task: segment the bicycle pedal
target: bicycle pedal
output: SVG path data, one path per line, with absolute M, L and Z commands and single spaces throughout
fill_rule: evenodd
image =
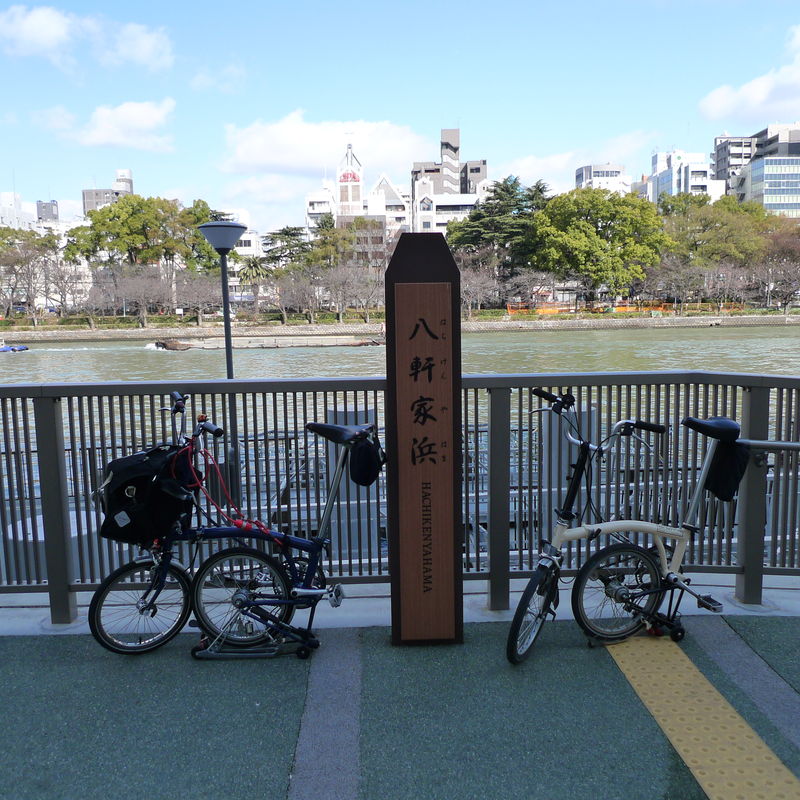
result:
M 197 620 L 193 618 L 188 621 L 187 626 L 193 628 L 200 628 L 199 624 Z
M 331 606 L 335 608 L 341 605 L 345 595 L 341 584 L 337 584 L 332 587 L 328 594 L 328 599 Z
M 704 596 L 698 596 L 697 601 L 698 608 L 702 608 L 717 613 L 721 613 L 723 609 L 723 605 L 708 594 Z

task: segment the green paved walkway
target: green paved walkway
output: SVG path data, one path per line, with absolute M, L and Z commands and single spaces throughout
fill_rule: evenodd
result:
M 386 628 L 322 630 L 322 648 L 307 662 L 288 655 L 275 660 L 198 662 L 188 655 L 195 636 L 182 636 L 156 653 L 134 658 L 107 653 L 88 636 L 2 637 L 0 643 L 0 799 L 191 798 L 386 800 L 501 798 L 526 800 L 591 797 L 607 800 L 690 800 L 706 796 L 604 648 L 589 649 L 574 621 L 547 624 L 529 662 L 514 668 L 504 658 L 507 623 L 467 624 L 464 645 L 392 648 Z M 791 770 L 800 777 L 799 684 L 800 617 L 709 617 L 687 619 L 687 636 L 680 647 Z

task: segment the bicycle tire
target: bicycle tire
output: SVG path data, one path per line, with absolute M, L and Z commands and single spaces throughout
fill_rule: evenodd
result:
M 140 654 L 152 651 L 171 640 L 185 625 L 191 613 L 190 592 L 190 579 L 183 569 L 171 563 L 166 567 L 167 573 L 165 584 L 155 601 L 154 608 L 144 609 L 143 604 L 153 587 L 155 560 L 149 559 L 123 565 L 109 575 L 100 585 L 91 598 L 88 615 L 90 630 L 97 642 L 107 649 L 120 654 Z
M 274 641 L 278 638 L 268 623 L 249 618 L 233 605 L 234 594 L 243 591 L 248 598 L 265 600 L 272 596 L 283 599 L 289 599 L 289 587 L 284 568 L 276 559 L 254 548 L 237 547 L 218 551 L 201 564 L 193 580 L 191 591 L 193 608 L 198 625 L 211 639 L 235 647 L 250 647 Z M 290 623 L 295 607 L 289 603 L 263 606 L 284 623 Z
M 521 597 L 512 621 L 507 640 L 506 655 L 511 664 L 519 664 L 526 660 L 534 644 L 540 633 L 551 605 L 554 593 L 557 589 L 557 577 L 554 570 L 539 566 L 530 579 Z
M 589 638 L 608 643 L 622 641 L 639 631 L 643 626 L 647 617 L 655 613 L 660 605 L 664 595 L 659 564 L 651 553 L 638 545 L 619 543 L 603 548 L 586 561 L 577 575 L 572 594 L 572 609 L 577 622 Z M 656 587 L 660 590 L 636 598 L 637 594 L 650 591 Z

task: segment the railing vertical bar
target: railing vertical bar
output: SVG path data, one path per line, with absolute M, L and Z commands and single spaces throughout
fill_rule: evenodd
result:
M 13 549 L 14 536 L 11 521 L 13 507 L 10 502 L 13 494 L 7 487 L 7 482 L 5 476 L 8 472 L 8 466 L 9 450 L 7 440 L 9 429 L 5 423 L 8 402 L 14 402 L 0 397 L 0 416 L 3 422 L 3 446 L 2 451 L 5 455 L 5 459 L 0 459 L 0 539 L 2 543 L 3 562 L 0 577 L 4 585 L 12 585 L 16 580 L 11 568 L 11 556 Z
M 766 522 L 766 462 L 759 460 L 752 460 L 739 487 L 737 561 L 744 571 L 736 575 L 735 596 L 741 602 L 749 604 L 760 604 L 762 599 L 763 578 L 764 542 Z M 750 387 L 743 397 L 742 424 L 743 433 L 746 438 L 762 440 L 767 438 L 769 429 L 769 389 Z
M 488 450 L 488 510 L 489 610 L 504 610 L 509 608 L 509 533 L 510 529 L 509 510 L 510 482 L 509 470 L 510 434 L 510 402 L 511 390 L 507 388 L 489 389 Z
M 87 434 L 90 427 L 86 423 L 86 407 L 89 397 L 76 398 L 77 420 L 75 427 L 70 429 L 69 463 L 72 480 L 74 513 L 79 535 L 77 552 L 78 556 L 76 567 L 78 577 L 82 581 L 87 573 L 87 554 L 84 548 L 88 546 L 89 535 L 83 535 L 80 522 L 84 505 L 83 500 L 84 494 L 81 490 L 82 482 L 81 477 L 85 458 L 88 454 L 85 447 L 80 444 L 87 441 Z
M 37 442 L 50 444 L 38 448 L 38 465 L 42 491 L 42 513 L 44 529 L 47 533 L 45 540 L 45 552 L 51 620 L 54 624 L 72 623 L 77 617 L 77 606 L 76 595 L 69 590 L 73 580 L 73 564 L 71 546 L 71 529 L 67 504 L 67 475 L 60 398 L 41 397 L 33 399 Z

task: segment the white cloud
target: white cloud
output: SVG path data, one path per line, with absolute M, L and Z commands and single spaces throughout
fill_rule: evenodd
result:
M 168 152 L 172 150 L 172 138 L 159 132 L 167 122 L 169 116 L 175 107 L 175 101 L 169 97 L 159 102 L 126 102 L 114 107 L 106 106 L 97 106 L 86 125 L 79 126 L 74 115 L 65 108 L 58 106 L 38 112 L 35 117 L 39 123 L 67 138 L 85 146 L 116 146 L 158 152 Z
M 521 157 L 499 165 L 498 169 L 491 168 L 495 180 L 501 180 L 509 175 L 517 176 L 523 185 L 530 185 L 541 179 L 546 183 L 552 193 L 560 193 L 574 188 L 574 173 L 580 159 L 575 151 L 567 151 L 561 153 L 539 156 L 530 155 Z
M 416 160 L 439 158 L 438 145 L 418 135 L 409 128 L 386 121 L 371 122 L 363 120 L 310 122 L 305 120 L 303 110 L 297 110 L 274 122 L 257 121 L 245 127 L 226 125 L 227 154 L 222 163 L 222 171 L 246 176 L 229 181 L 222 199 L 230 206 L 244 206 L 251 210 L 253 222 L 259 230 L 273 230 L 286 224 L 303 225 L 306 194 L 321 187 L 324 178 L 333 179 L 349 143 L 364 168 L 365 189 L 371 188 L 383 172 L 400 186 L 409 186 L 411 164 Z
M 509 175 L 517 176 L 523 185 L 529 185 L 541 179 L 548 185 L 551 193 L 562 193 L 575 188 L 575 171 L 580 166 L 610 162 L 622 165 L 626 173 L 635 180 L 639 179 L 643 165 L 649 170 L 649 155 L 658 135 L 652 131 L 635 130 L 621 134 L 599 143 L 590 149 L 586 147 L 540 156 L 529 155 L 498 165 L 498 169 L 492 169 L 492 177 L 499 181 Z
M 246 71 L 241 63 L 231 63 L 216 71 L 205 69 L 200 70 L 190 81 L 191 88 L 197 91 L 216 91 L 226 94 L 234 94 L 242 90 L 246 77 Z
M 28 56 L 45 58 L 61 69 L 72 70 L 77 62 L 72 52 L 78 48 L 85 52 L 90 51 L 98 61 L 108 65 L 137 64 L 155 70 L 170 67 L 174 60 L 171 42 L 163 28 L 153 29 L 137 23 L 119 23 L 96 16 L 80 16 L 47 6 L 29 7 L 22 5 L 15 5 L 0 13 L 0 48 L 10 56 Z
M 727 119 L 735 121 L 763 123 L 767 121 L 792 121 L 797 118 L 800 105 L 800 26 L 794 26 L 789 30 L 787 47 L 789 62 L 738 86 L 725 85 L 715 88 L 699 101 L 699 109 L 705 117 L 712 120 Z
M 173 150 L 171 137 L 161 135 L 157 131 L 164 126 L 169 115 L 175 108 L 175 101 L 171 98 L 166 98 L 159 103 L 149 101 L 145 102 L 125 102 L 115 107 L 101 106 L 95 109 L 88 124 L 75 136 L 80 143 L 87 146 L 102 145 L 114 145 L 152 151 L 164 152 Z
M 332 178 L 348 144 L 352 144 L 355 155 L 364 166 L 367 185 L 376 180 L 382 171 L 399 183 L 408 184 L 412 161 L 423 159 L 428 152 L 431 159 L 438 157 L 438 148 L 409 128 L 384 121 L 340 121 L 306 122 L 303 110 L 296 110 L 276 122 L 257 121 L 246 127 L 226 126 L 226 136 L 229 152 L 223 166 L 224 171 L 252 174 L 271 174 L 313 177 L 318 180 L 327 175 Z
M 111 47 L 102 51 L 103 58 L 106 63 L 117 64 L 129 63 L 138 64 L 154 71 L 168 68 L 172 65 L 174 58 L 171 41 L 163 28 L 154 30 L 138 23 L 126 23 L 116 33 Z
M 25 6 L 15 5 L 0 13 L 0 42 L 4 51 L 10 55 L 33 56 L 40 56 L 48 59 L 58 66 L 64 66 L 67 58 L 67 51 L 76 31 L 76 21 L 74 15 L 66 14 L 52 7 L 40 7 L 29 9 Z

